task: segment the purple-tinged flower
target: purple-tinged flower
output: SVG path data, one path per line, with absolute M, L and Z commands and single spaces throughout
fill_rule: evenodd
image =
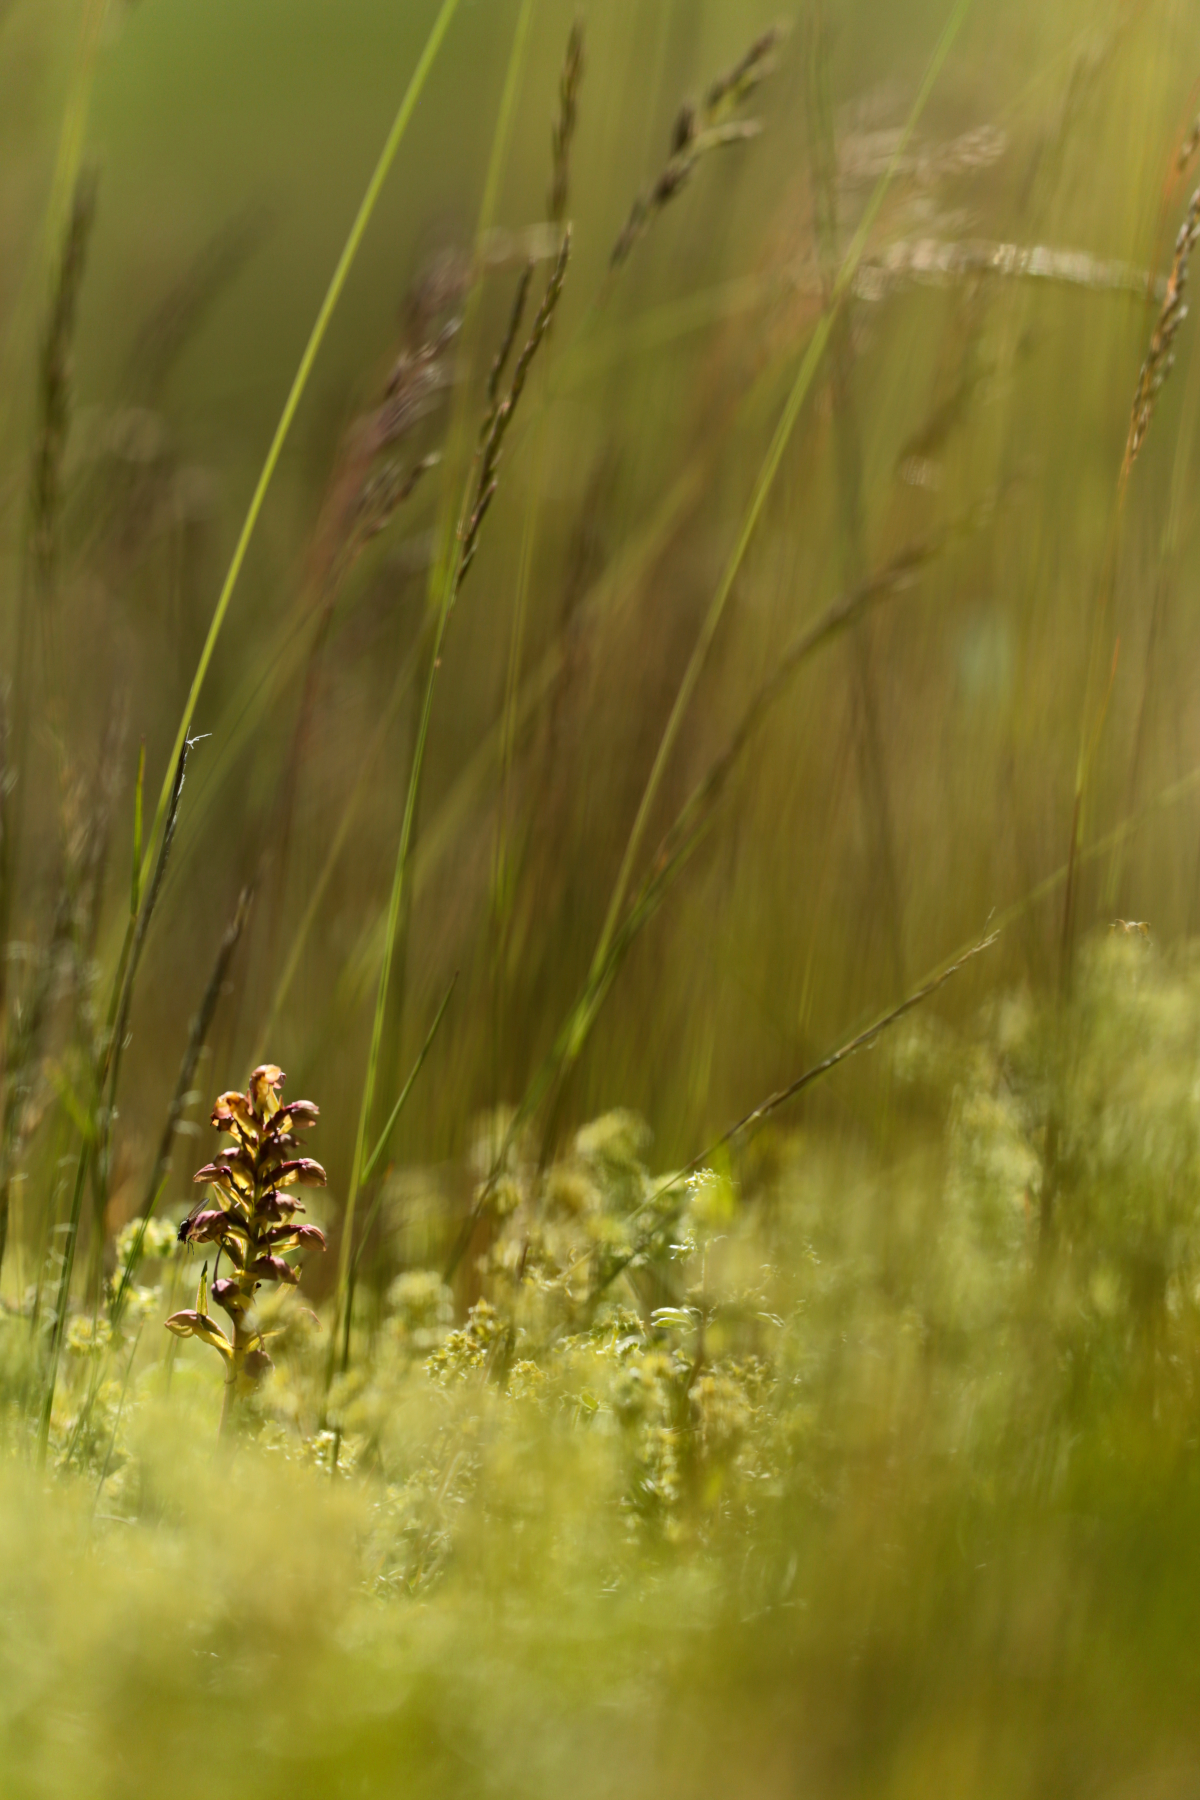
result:
M 298 1285 L 300 1278 L 299 1270 L 292 1267 L 279 1255 L 267 1253 L 258 1257 L 248 1268 L 247 1274 L 257 1280 L 273 1280 L 289 1285 Z
M 219 1325 L 207 1313 L 196 1310 L 184 1310 L 174 1314 L 165 1321 L 166 1328 L 181 1338 L 194 1336 L 209 1344 L 230 1361 L 234 1356 L 234 1346 Z
M 279 1186 L 284 1187 L 295 1185 L 310 1186 L 325 1186 L 327 1182 L 326 1172 L 320 1164 L 309 1158 L 301 1158 L 281 1164 L 274 1177 Z
M 250 1310 L 252 1303 L 251 1297 L 243 1292 L 237 1281 L 231 1278 L 220 1278 L 213 1283 L 211 1291 L 213 1300 L 235 1320 Z
M 195 1182 L 211 1187 L 214 1197 L 180 1226 L 181 1242 L 216 1244 L 235 1272 L 213 1282 L 212 1299 L 232 1319 L 232 1340 L 208 1316 L 207 1263 L 202 1274 L 195 1309 L 175 1314 L 167 1325 L 177 1336 L 197 1336 L 216 1347 L 231 1365 L 222 1428 L 229 1426 L 239 1398 L 250 1392 L 271 1365 L 253 1315 L 256 1291 L 265 1281 L 298 1286 L 301 1272 L 285 1260 L 284 1250 L 326 1247 L 323 1233 L 315 1225 L 297 1225 L 295 1215 L 306 1209 L 283 1188 L 326 1185 L 325 1170 L 313 1159 L 291 1155 L 298 1147 L 292 1129 L 305 1130 L 317 1121 L 318 1107 L 305 1100 L 282 1106 L 279 1097 L 285 1079 L 277 1064 L 264 1064 L 253 1072 L 246 1094 L 229 1091 L 218 1098 L 211 1122 L 227 1133 L 235 1142 L 196 1173 Z

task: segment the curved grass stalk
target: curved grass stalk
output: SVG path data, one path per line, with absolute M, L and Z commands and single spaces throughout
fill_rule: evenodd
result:
M 782 354 L 773 358 L 719 425 L 706 435 L 657 505 L 651 517 L 598 578 L 579 607 L 579 620 L 595 620 L 611 604 L 627 604 L 703 494 L 719 447 L 760 415 L 790 357 Z M 411 893 L 419 894 L 457 838 L 492 771 L 503 767 L 505 721 L 503 711 L 463 768 L 441 804 L 435 820 L 425 831 L 412 857 Z M 530 724 L 561 674 L 564 654 L 562 643 L 552 644 L 520 686 L 511 723 L 514 739 Z M 339 992 L 347 1007 L 359 1003 L 382 953 L 384 921 L 371 922 L 348 957 Z M 530 409 L 544 407 L 562 362 L 558 363 Z M 313 921 L 306 912 L 307 930 Z
M 609 599 L 635 587 L 702 493 L 712 454 L 707 446 L 700 449 L 666 495 L 649 524 L 598 582 L 581 610 L 593 617 Z M 411 885 L 413 896 L 419 893 L 458 837 L 491 771 L 501 763 L 504 722 L 501 715 L 464 767 L 413 854 Z M 562 645 L 553 645 L 521 686 L 513 723 L 515 733 L 523 729 L 552 690 L 564 664 Z M 348 973 L 342 991 L 355 1000 L 361 996 L 382 951 L 382 928 L 377 920 L 366 929 L 347 960 Z
M 190 732 L 195 710 L 261 511 L 329 325 L 345 287 L 381 193 L 430 72 L 460 1 L 444 0 L 442 4 L 380 154 L 307 342 L 255 489 L 219 595 L 182 714 L 146 850 L 146 866 L 153 854 L 155 841 L 166 820 L 173 771 Z
M 482 289 L 480 253 L 495 217 L 500 187 L 507 161 L 533 14 L 533 0 L 523 0 L 514 33 L 480 205 L 475 241 L 476 267 L 464 310 L 461 338 L 460 367 L 469 371 L 476 350 Z M 431 568 L 428 595 L 431 609 L 444 588 L 454 556 L 457 525 L 458 483 L 470 440 L 469 382 L 459 382 L 444 463 L 446 474 L 442 511 L 438 526 L 438 551 Z
M 3 350 L 3 400 L 0 404 L 0 428 L 7 424 L 20 384 L 13 379 L 20 326 L 28 322 L 38 291 L 43 290 L 51 277 L 53 258 L 61 242 L 72 195 L 76 192 L 83 159 L 83 152 L 108 0 L 85 0 L 55 156 L 54 170 L 42 228 L 42 241 L 39 253 L 30 259 L 17 297 Z
M 458 978 L 457 972 L 449 985 L 408 1077 L 374 1148 L 364 1166 L 362 1179 L 364 1183 L 368 1180 L 385 1152 L 392 1132 L 401 1115 L 429 1054 L 451 1000 Z M 349 1366 L 351 1332 L 355 1286 L 359 1261 L 382 1207 L 385 1190 L 382 1185 L 376 1193 L 357 1246 L 351 1249 L 342 1322 L 341 1372 L 344 1376 Z M 340 1427 L 335 1433 L 334 1463 L 336 1467 L 336 1448 L 340 1443 Z
M 79 177 L 100 49 L 109 0 L 85 0 L 80 32 L 71 84 L 64 113 L 47 213 L 47 253 L 61 234 L 61 226 Z
M 433 700 L 444 637 L 462 576 L 464 531 L 473 501 L 470 470 L 456 514 L 446 510 L 441 529 L 442 544 L 431 575 L 429 596 L 435 619 L 428 656 L 428 664 L 387 911 L 370 1042 L 341 1233 L 334 1319 L 327 1370 L 327 1386 L 331 1383 L 340 1327 L 349 1328 L 355 1216 L 367 1160 L 367 1138 L 373 1108 L 392 971 L 399 935 Z M 481 202 L 476 234 L 477 247 L 491 224 L 507 154 L 532 14 L 532 0 L 524 0 L 516 25 Z M 464 356 L 471 355 L 480 301 L 480 283 L 476 280 L 468 297 L 463 328 Z M 464 380 L 451 439 L 462 441 L 467 419 L 467 384 Z M 336 1468 L 339 1439 L 335 1436 L 332 1466 Z M 446 460 L 453 467 L 454 454 Z
M 130 918 L 120 960 L 114 977 L 106 1030 L 91 1070 L 90 1108 L 81 1133 L 65 1239 L 57 1285 L 57 1297 L 36 1439 L 38 1467 L 43 1467 L 47 1456 L 54 1401 L 88 1173 L 92 1170 L 98 1221 L 102 1216 L 108 1181 L 108 1158 L 124 1037 L 140 960 L 166 872 L 174 838 L 191 740 L 185 740 L 173 777 L 164 829 L 149 884 L 144 886 L 139 911 Z
M 766 456 L 733 551 L 703 623 L 670 714 L 628 840 L 601 935 L 582 990 L 515 1113 L 482 1194 L 454 1244 L 447 1270 L 447 1280 L 465 1253 L 473 1224 L 484 1204 L 515 1135 L 578 1058 L 630 943 L 660 902 L 664 889 L 692 852 L 705 828 L 704 820 L 689 833 L 663 866 L 651 868 L 627 914 L 624 906 L 635 862 L 665 768 L 715 635 L 841 306 L 848 294 L 888 188 L 972 0 L 957 0 L 932 58 L 901 136 L 866 208 L 806 350 Z
M 735 545 L 703 622 L 670 713 L 628 839 L 593 962 L 593 973 L 600 971 L 618 924 L 642 840 L 670 757 L 715 636 L 764 509 L 837 316 L 849 292 L 877 215 L 972 0 L 957 0 L 888 165 L 877 184 L 834 281 L 828 301 L 809 344 L 761 469 Z
M 955 533 L 950 530 L 942 539 L 912 546 L 886 568 L 828 606 L 814 623 L 802 630 L 782 654 L 777 669 L 752 698 L 726 748 L 692 792 L 662 840 L 647 872 L 605 951 L 603 962 L 592 970 L 551 1047 L 532 1078 L 508 1126 L 489 1175 L 454 1244 L 443 1278 L 449 1281 L 466 1249 L 512 1143 L 546 1098 L 592 1028 L 627 953 L 714 824 L 716 801 L 755 734 L 807 658 L 849 627 L 871 606 L 908 586 L 923 566 L 935 557 Z
M 342 806 L 338 826 L 329 844 L 321 870 L 309 893 L 303 913 L 297 925 L 251 1060 L 255 1064 L 262 1060 L 263 1048 L 269 1037 L 301 962 L 307 940 L 337 864 L 354 827 L 359 808 L 369 789 L 374 766 L 399 710 L 415 666 L 415 655 L 408 655 L 400 667 L 389 701 L 361 758 L 359 774 Z

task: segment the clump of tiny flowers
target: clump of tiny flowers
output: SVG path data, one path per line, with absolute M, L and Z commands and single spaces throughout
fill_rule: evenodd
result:
M 189 1214 L 177 1233 L 182 1244 L 215 1246 L 217 1253 L 210 1297 L 232 1320 L 231 1335 L 209 1313 L 210 1290 L 205 1262 L 195 1308 L 174 1313 L 165 1324 L 176 1336 L 200 1338 L 218 1351 L 226 1363 L 226 1397 L 221 1428 L 228 1426 L 236 1401 L 254 1390 L 272 1363 L 254 1312 L 255 1295 L 264 1282 L 297 1286 L 301 1271 L 286 1260 L 288 1253 L 304 1248 L 325 1248 L 325 1237 L 317 1226 L 296 1221 L 305 1210 L 293 1190 L 303 1186 L 325 1186 L 326 1173 L 319 1163 L 294 1153 L 301 1147 L 297 1134 L 315 1125 L 320 1110 L 310 1101 L 281 1102 L 285 1078 L 281 1069 L 268 1063 L 253 1071 L 246 1094 L 231 1090 L 217 1098 L 210 1122 L 233 1139 L 232 1145 L 196 1173 L 194 1182 L 210 1186 L 212 1203 Z M 219 1274 L 222 1256 L 231 1264 L 231 1275 Z

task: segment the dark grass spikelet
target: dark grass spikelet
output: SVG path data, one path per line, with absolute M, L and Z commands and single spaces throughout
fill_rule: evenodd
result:
M 1144 441 L 1162 387 L 1174 364 L 1174 342 L 1188 310 L 1184 298 L 1189 271 L 1190 255 L 1200 235 L 1200 188 L 1191 197 L 1185 218 L 1177 234 L 1174 257 L 1165 295 L 1146 358 L 1141 369 L 1133 404 L 1123 464 L 1123 477 L 1128 475 Z
M 705 97 L 704 108 L 709 119 L 716 119 L 723 107 L 740 105 L 772 71 L 774 55 L 784 35 L 784 25 L 778 24 L 763 32 L 732 67 L 713 81 Z
M 415 284 L 403 312 L 401 345 L 373 406 L 355 419 L 344 437 L 326 494 L 314 540 L 314 584 L 327 607 L 368 543 L 384 531 L 425 474 L 439 462 L 437 451 L 414 457 L 407 443 L 419 426 L 437 411 L 454 380 L 450 352 L 460 327 L 460 309 L 468 278 L 468 264 L 456 255 L 438 258 Z
M 577 123 L 578 109 L 578 96 L 584 70 L 584 30 L 582 20 L 577 19 L 570 32 L 559 87 L 559 111 L 552 130 L 552 179 L 548 204 L 548 217 L 560 229 L 567 217 L 570 189 L 570 154 Z
M 762 129 L 760 120 L 731 117 L 774 69 L 774 54 L 784 34 L 782 25 L 761 34 L 732 68 L 712 81 L 699 105 L 686 101 L 677 117 L 671 134 L 669 159 L 655 181 L 637 197 L 611 254 L 610 266 L 615 269 L 625 261 L 656 215 L 684 188 L 702 157 L 712 150 L 758 137 Z
M 481 434 L 481 442 L 486 436 L 494 419 L 502 379 L 511 357 L 525 312 L 535 264 L 530 260 L 523 270 L 517 284 L 506 330 L 493 360 L 487 386 L 489 409 Z
M 362 473 L 353 504 L 350 544 L 356 548 L 381 533 L 427 471 L 438 463 L 437 453 L 430 453 L 408 463 L 395 455 L 396 450 L 439 405 L 453 378 L 447 354 L 459 328 L 457 315 L 436 332 L 413 347 L 402 350 L 392 368 L 379 406 L 360 420 L 352 435 L 351 461 Z
M 253 1311 L 256 1293 L 263 1284 L 298 1285 L 301 1273 L 286 1257 L 297 1249 L 325 1248 L 325 1237 L 316 1225 L 298 1223 L 295 1216 L 305 1210 L 292 1191 L 300 1186 L 325 1186 L 326 1173 L 319 1163 L 295 1154 L 301 1145 L 297 1135 L 317 1122 L 318 1109 L 311 1101 L 280 1102 L 285 1076 L 277 1066 L 268 1064 L 255 1069 L 245 1094 L 233 1090 L 218 1097 L 210 1122 L 233 1139 L 233 1145 L 197 1172 L 194 1181 L 211 1187 L 214 1203 L 189 1215 L 179 1229 L 181 1243 L 216 1246 L 217 1256 L 210 1296 L 232 1321 L 231 1337 L 211 1315 L 206 1261 L 195 1307 L 173 1314 L 165 1325 L 179 1337 L 196 1337 L 216 1348 L 226 1364 L 226 1393 L 221 1430 L 227 1429 L 238 1401 L 253 1392 L 272 1363 Z M 226 1257 L 234 1274 L 219 1278 L 220 1257 Z
M 561 247 L 528 339 L 517 358 L 509 391 L 503 400 L 493 406 L 485 419 L 478 455 L 478 472 L 471 511 L 463 526 L 458 581 L 460 586 L 475 558 L 481 526 L 498 488 L 498 468 L 504 440 L 525 387 L 530 367 L 549 331 L 562 294 L 571 251 L 571 235 L 569 227 L 564 233 Z

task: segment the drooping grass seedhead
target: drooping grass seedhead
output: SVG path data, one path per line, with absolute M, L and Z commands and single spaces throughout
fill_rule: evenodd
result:
M 570 34 L 561 75 L 559 93 L 560 103 L 552 134 L 552 181 L 549 198 L 548 216 L 555 225 L 561 227 L 567 216 L 570 185 L 570 152 L 577 122 L 578 96 L 584 70 L 584 34 L 582 20 L 576 19 Z
M 175 1313 L 165 1324 L 179 1337 L 197 1337 L 219 1351 L 226 1365 L 226 1399 L 221 1428 L 226 1430 L 238 1400 L 254 1390 L 272 1363 L 254 1313 L 255 1296 L 262 1284 L 298 1285 L 300 1270 L 285 1259 L 290 1251 L 325 1246 L 324 1234 L 315 1225 L 296 1222 L 304 1209 L 292 1190 L 302 1186 L 325 1186 L 325 1170 L 313 1160 L 293 1154 L 300 1145 L 297 1134 L 315 1124 L 319 1109 L 310 1101 L 280 1102 L 285 1076 L 276 1065 L 263 1065 L 253 1072 L 247 1092 L 229 1091 L 218 1098 L 210 1122 L 233 1138 L 233 1146 L 198 1171 L 194 1180 L 211 1188 L 215 1203 L 190 1215 L 179 1228 L 180 1241 L 192 1245 L 213 1244 L 217 1250 L 217 1272 L 224 1254 L 235 1274 L 213 1279 L 210 1296 L 232 1321 L 232 1338 L 211 1315 L 206 1262 L 194 1308 Z
M 1132 410 L 1123 464 L 1123 478 L 1127 477 L 1144 441 L 1160 391 L 1174 364 L 1174 343 L 1180 327 L 1188 312 L 1184 297 L 1189 271 L 1190 255 L 1200 235 L 1200 189 L 1196 189 L 1176 239 L 1174 258 L 1165 296 L 1147 354 L 1140 373 Z
M 425 474 L 436 465 L 439 453 L 413 454 L 409 443 L 417 429 L 439 408 L 454 379 L 450 354 L 461 324 L 460 311 L 470 267 L 461 257 L 449 255 L 436 259 L 414 285 L 403 310 L 401 343 L 371 409 L 356 417 L 345 436 L 327 488 L 313 544 L 313 585 L 327 610 L 367 544 L 382 533 Z
M 561 298 L 571 251 L 571 231 L 564 231 L 561 248 L 529 336 L 516 361 L 509 391 L 503 400 L 494 400 L 484 422 L 477 456 L 478 470 L 470 513 L 463 521 L 458 581 L 460 586 L 476 555 L 480 530 L 498 487 L 498 471 L 504 440 L 526 385 L 529 370 L 550 329 Z M 500 377 L 517 334 L 528 288 L 528 271 L 522 277 L 510 322 L 489 386 L 492 395 L 498 392 Z
M 615 269 L 624 262 L 657 213 L 681 192 L 701 158 L 710 151 L 759 136 L 762 122 L 732 116 L 774 68 L 774 54 L 784 34 L 778 25 L 763 33 L 732 68 L 712 82 L 700 104 L 685 102 L 673 126 L 669 159 L 656 180 L 638 196 L 611 254 L 610 266 Z

